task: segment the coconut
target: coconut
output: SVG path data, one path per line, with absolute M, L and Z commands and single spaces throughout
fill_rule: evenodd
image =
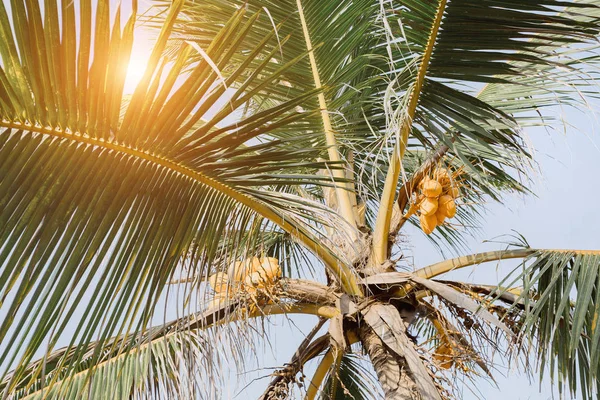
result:
M 427 215 L 421 214 L 419 217 L 421 227 L 423 231 L 427 234 L 431 234 L 435 228 L 437 224 L 437 219 L 435 215 L 436 214 L 431 215 Z
M 437 221 L 437 225 L 439 226 L 443 224 L 446 218 L 446 216 L 443 210 L 439 208 L 438 209 L 435 214 L 436 219 Z
M 263 280 L 269 282 L 273 282 L 278 279 L 281 275 L 281 269 L 278 263 L 278 259 L 271 257 L 264 257 L 260 259 L 261 263 L 259 267 L 255 270 L 261 276 Z
M 458 188 L 454 186 L 452 186 L 448 189 L 447 194 L 449 195 L 453 198 L 455 199 L 459 197 L 460 196 L 460 192 Z
M 228 275 L 222 272 L 217 272 L 209 277 L 208 281 L 213 290 L 218 293 L 224 293 L 227 291 L 228 283 Z
M 228 272 L 230 279 L 236 282 L 243 282 L 247 276 L 259 269 L 261 266 L 261 260 L 257 257 L 250 257 L 243 261 L 236 261 L 229 267 Z
M 252 257 L 247 260 L 247 261 L 250 271 L 254 272 L 261 268 L 262 260 L 257 257 Z
M 450 175 L 447 168 L 436 168 L 433 173 L 433 178 L 443 185 L 446 185 L 450 183 Z
M 244 278 L 249 272 L 246 266 L 246 262 L 236 261 L 230 265 L 228 269 L 228 276 L 231 281 L 236 282 L 243 282 Z
M 244 281 L 244 284 L 248 287 L 264 287 L 265 285 L 265 280 L 263 277 L 259 272 L 253 272 L 247 276 Z
M 428 179 L 423 183 L 422 188 L 423 194 L 427 197 L 434 198 L 439 196 L 442 192 L 442 185 L 436 180 L 432 179 Z
M 438 202 L 438 207 L 445 216 L 449 218 L 453 218 L 456 214 L 456 204 L 453 198 L 449 195 L 444 195 L 442 196 L 441 196 Z
M 421 201 L 420 206 L 420 210 L 421 214 L 427 215 L 431 215 L 435 214 L 438 208 L 438 198 L 426 197 Z

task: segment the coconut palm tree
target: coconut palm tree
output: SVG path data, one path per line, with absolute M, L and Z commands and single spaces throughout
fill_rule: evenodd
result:
M 557 107 L 585 107 L 596 95 L 600 2 L 541 0 L 244 0 L 160 1 L 139 15 L 137 0 L 132 1 L 130 15 L 110 0 L 9 0 L 0 3 L 0 358 L 2 399 L 223 398 L 216 387 L 226 355 L 241 367 L 256 340 L 269 340 L 268 322 L 273 315 L 314 314 L 319 320 L 286 364 L 272 374 L 262 398 L 366 398 L 380 396 L 368 386 L 364 372 L 370 362 L 386 399 L 458 399 L 452 379 L 494 378 L 494 355 L 552 379 L 560 392 L 584 399 L 597 399 L 600 358 L 600 251 L 532 249 L 520 236 L 497 251 L 459 256 L 428 266 L 410 266 L 403 258 L 402 228 L 408 223 L 416 226 L 436 244 L 466 255 L 465 239 L 481 221 L 483 203 L 502 200 L 508 193 L 528 193 L 528 175 L 535 166 L 524 132 L 526 128 L 560 123 Z M 514 271 L 494 287 L 451 280 L 443 275 L 459 268 L 511 259 L 520 260 Z M 144 72 L 133 93 L 125 94 L 126 69 L 142 23 L 157 35 Z M 313 375 L 303 379 L 304 366 L 313 359 L 318 364 Z

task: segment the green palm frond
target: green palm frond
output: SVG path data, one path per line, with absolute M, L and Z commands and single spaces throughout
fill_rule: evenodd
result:
M 595 399 L 600 361 L 598 346 L 600 335 L 597 328 L 597 322 L 600 309 L 598 302 L 598 285 L 600 281 L 600 251 L 572 250 L 541 250 L 525 247 L 518 249 L 481 253 L 444 261 L 418 270 L 415 275 L 430 278 L 460 268 L 476 264 L 517 258 L 524 260 L 495 287 L 473 285 L 449 281 L 445 283 L 474 296 L 480 301 L 487 302 L 499 300 L 508 305 L 493 309 L 520 335 L 517 345 L 511 348 L 524 357 L 526 369 L 539 371 L 541 381 L 549 375 L 561 393 L 568 392 L 578 398 Z M 530 357 L 536 360 L 536 364 L 530 364 Z
M 184 43 L 173 56 L 161 56 L 184 1 L 175 1 L 169 8 L 144 76 L 121 113 L 126 65 L 131 52 L 135 13 L 121 31 L 119 12 L 111 22 L 109 0 L 98 0 L 95 23 L 91 19 L 91 1 L 83 0 L 77 20 L 72 1 L 61 2 L 63 22 L 57 25 L 58 7 L 50 1 L 44 8 L 45 25 L 41 24 L 42 12 L 37 2 L 13 2 L 10 13 L 0 4 L 1 57 L 0 106 L 0 227 L 0 293 L 8 311 L 0 327 L 0 340 L 7 345 L 0 354 L 0 366 L 27 365 L 49 334 L 48 352 L 52 350 L 79 306 L 86 308 L 69 344 L 82 351 L 99 331 L 102 339 L 147 327 L 159 297 L 184 257 L 193 260 L 194 275 L 202 276 L 217 256 L 233 259 L 253 249 L 240 249 L 234 236 L 227 247 L 219 246 L 230 233 L 251 225 L 256 218 L 267 218 L 288 232 L 335 268 L 341 268 L 334 256 L 318 239 L 320 232 L 301 220 L 312 215 L 310 205 L 298 197 L 265 190 L 266 185 L 321 184 L 314 171 L 324 166 L 314 162 L 323 151 L 317 135 L 304 120 L 312 112 L 295 109 L 306 99 L 315 96 L 314 89 L 233 121 L 227 120 L 257 95 L 280 86 L 279 77 L 305 55 L 306 51 L 266 72 L 273 54 L 283 51 L 273 30 L 258 43 L 246 41 L 260 15 L 247 15 L 243 9 L 233 12 L 203 52 L 207 58 L 190 65 L 188 73 L 181 75 L 181 65 L 195 49 Z M 287 140 L 270 136 L 280 128 L 296 130 L 295 138 Z M 77 46 L 73 38 L 76 21 L 80 27 Z M 242 62 L 227 68 L 234 53 Z M 291 151 L 287 146 L 292 140 L 304 142 Z M 83 293 L 92 293 L 91 301 L 82 302 Z M 184 78 L 180 85 L 173 85 L 178 77 Z M 248 241 L 260 249 L 258 240 Z
M 136 333 L 89 343 L 83 352 L 71 347 L 59 349 L 28 365 L 20 371 L 14 371 L 6 377 L 0 385 L 3 390 L 11 389 L 11 399 L 53 399 L 108 398 L 128 399 L 132 396 L 144 398 L 151 394 L 157 398 L 213 396 L 217 393 L 216 387 L 206 390 L 203 380 L 219 380 L 219 375 L 213 372 L 217 367 L 218 360 L 214 353 L 218 347 L 213 338 L 215 334 L 226 336 L 240 344 L 252 340 L 247 334 L 237 333 L 233 330 L 220 330 L 214 326 L 224 321 L 235 323 L 248 324 L 243 319 L 243 314 L 235 310 L 236 303 L 232 301 L 218 309 L 211 309 Z M 241 353 L 234 357 L 243 357 Z
M 379 4 L 364 0 L 353 2 L 324 3 L 313 0 L 302 1 L 312 41 L 316 47 L 315 52 L 321 78 L 328 94 L 328 105 L 337 110 L 346 100 L 350 92 L 360 93 L 362 86 L 354 87 L 353 83 L 360 85 L 358 75 L 366 75 L 365 67 L 368 63 L 370 41 L 376 26 L 375 18 L 379 10 Z M 182 14 L 181 24 L 176 26 L 175 42 L 178 35 L 185 39 L 195 41 L 199 44 L 209 42 L 214 34 L 214 27 L 225 21 L 228 16 L 242 5 L 252 12 L 262 11 L 268 13 L 269 17 L 258 21 L 259 27 L 253 34 L 254 40 L 260 41 L 264 33 L 271 32 L 276 24 L 279 39 L 288 43 L 291 50 L 273 55 L 280 62 L 284 62 L 306 51 L 306 45 L 300 29 L 300 22 L 296 0 L 270 1 L 253 0 L 249 1 L 226 0 L 215 1 L 190 2 L 185 5 Z M 282 100 L 292 98 L 299 92 L 314 87 L 314 82 L 308 60 L 304 59 L 300 61 L 280 78 L 287 83 L 280 90 L 270 94 L 268 101 L 273 101 L 273 96 Z M 316 97 L 311 100 L 316 105 Z M 196 23 L 188 24 L 189 19 Z M 362 82 L 365 88 L 368 82 Z
M 360 358 L 352 353 L 348 353 L 342 357 L 339 366 L 336 370 L 331 370 L 326 378 L 324 385 L 319 397 L 322 400 L 333 400 L 350 399 L 359 400 L 376 399 L 380 395 L 377 388 L 375 378 L 371 372 L 367 370 L 362 363 Z
M 193 398 L 199 393 L 205 392 L 198 382 L 197 376 L 204 372 L 204 366 L 198 364 L 203 358 L 202 339 L 187 331 L 182 334 L 174 334 L 146 343 L 141 343 L 115 357 L 93 361 L 92 355 L 78 361 L 76 370 L 63 377 L 54 376 L 56 371 L 51 371 L 52 363 L 46 363 L 46 383 L 42 386 L 39 381 L 14 391 L 10 399 L 79 399 L 85 397 L 97 399 L 129 399 L 133 397 L 143 397 L 152 392 L 156 398 L 170 398 L 177 396 L 184 398 Z
M 432 149 L 443 143 L 449 147 L 448 155 L 453 163 L 462 165 L 471 178 L 465 185 L 465 192 L 482 190 L 495 199 L 505 190 L 525 191 L 522 171 L 532 164 L 522 129 L 526 126 L 545 126 L 552 121 L 536 109 L 537 99 L 540 107 L 565 103 L 586 107 L 586 101 L 582 94 L 592 97 L 598 92 L 591 89 L 596 73 L 595 68 L 584 68 L 597 58 L 597 17 L 599 4 L 595 2 L 565 3 L 550 1 L 522 2 L 512 1 L 502 5 L 492 1 L 475 2 L 469 1 L 428 2 L 407 0 L 389 5 L 390 25 L 390 48 L 394 55 L 395 76 L 387 92 L 385 118 L 370 119 L 371 125 L 386 133 L 380 143 L 389 150 L 381 151 L 384 159 L 392 158 L 391 148 L 399 141 L 400 131 L 408 135 L 407 152 L 427 148 Z M 443 13 L 438 30 L 437 16 L 440 9 Z M 447 231 L 441 235 L 457 240 L 459 236 L 449 235 Z M 377 188 L 381 191 L 383 178 L 379 177 Z M 397 182 L 390 179 L 388 193 Z M 382 171 L 387 169 L 387 161 L 382 161 Z M 402 164 L 409 176 L 411 171 Z
M 522 312 L 522 333 L 526 341 L 525 346 L 533 346 L 535 350 L 534 354 L 541 377 L 546 373 L 556 382 L 561 393 L 569 391 L 573 396 L 586 399 L 593 399 L 596 392 L 600 363 L 598 317 L 600 313 L 599 290 L 600 286 L 600 253 L 591 251 L 541 250 L 526 259 L 501 285 L 509 287 L 519 286 L 522 294 L 515 300 Z
M 268 302 L 257 300 L 255 295 L 239 294 L 228 299 L 211 303 L 204 311 L 193 313 L 161 325 L 156 325 L 142 331 L 91 342 L 84 346 L 69 346 L 51 352 L 40 359 L 10 372 L 0 383 L 0 390 L 10 393 L 11 399 L 50 398 L 54 399 L 73 398 L 126 398 L 130 396 L 145 398 L 151 394 L 157 398 L 195 398 L 199 396 L 214 398 L 220 392 L 215 383 L 222 383 L 226 378 L 222 373 L 222 364 L 226 363 L 232 367 L 243 368 L 247 357 L 257 351 L 257 342 L 268 342 L 269 316 L 287 313 L 305 313 L 330 317 L 337 309 L 327 305 L 332 301 L 326 287 L 314 285 L 309 281 L 283 280 L 277 288 L 267 295 Z M 105 391 L 108 381 L 119 389 L 115 392 Z
M 361 138 L 369 132 L 368 120 L 371 114 L 381 114 L 379 92 L 388 83 L 381 73 L 388 69 L 386 57 L 381 54 L 378 46 L 384 42 L 378 16 L 380 12 L 379 3 L 368 0 L 345 2 L 323 2 L 315 0 L 305 0 L 302 2 L 311 39 L 315 47 L 315 56 L 324 89 L 325 96 L 338 140 L 346 147 L 362 147 Z M 229 10 L 234 10 L 242 6 L 251 11 L 266 11 L 271 18 L 258 21 L 262 29 L 256 33 L 271 31 L 276 24 L 279 39 L 286 42 L 287 50 L 280 54 L 274 53 L 273 57 L 282 63 L 307 50 L 301 29 L 296 0 L 270 1 L 254 0 L 248 1 L 228 0 L 213 2 L 190 2 L 183 8 L 181 24 L 176 25 L 176 33 L 187 40 L 203 43 L 210 39 L 212 32 L 208 22 L 224 22 Z M 270 91 L 251 106 L 257 108 L 269 107 L 275 99 L 284 101 L 314 87 L 314 81 L 308 60 L 302 59 L 281 76 L 282 87 L 276 91 Z M 306 99 L 302 107 L 313 110 L 317 105 L 316 97 Z M 315 114 L 311 120 L 315 129 L 323 131 L 320 116 Z M 294 135 L 280 130 L 277 135 Z M 263 37 L 257 34 L 254 38 L 258 43 Z M 190 25 L 189 20 L 199 21 Z
M 41 359 L 5 377 L 0 386 L 4 391 L 10 386 L 14 399 L 27 398 L 81 398 L 90 394 L 93 398 L 127 398 L 134 392 L 142 393 L 151 391 L 157 394 L 171 391 L 192 390 L 191 397 L 197 388 L 197 380 L 195 376 L 202 373 L 206 367 L 199 364 L 206 353 L 206 338 L 189 328 L 198 325 L 193 317 L 182 319 L 138 333 L 92 342 L 87 345 L 83 352 L 70 347 L 55 350 Z M 215 319 L 211 313 L 201 317 L 200 328 L 210 327 Z M 114 392 L 106 390 L 106 383 L 115 388 Z

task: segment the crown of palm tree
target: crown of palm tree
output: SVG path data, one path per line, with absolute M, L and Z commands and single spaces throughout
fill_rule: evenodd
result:
M 407 221 L 423 229 L 436 245 L 466 252 L 464 238 L 480 224 L 483 204 L 512 192 L 529 193 L 527 176 L 535 165 L 523 129 L 556 123 L 556 106 L 583 107 L 599 93 L 596 84 L 600 1 L 497 0 L 245 0 L 159 1 L 139 16 L 137 0 L 126 17 L 109 0 L 13 0 L 0 3 L 0 391 L 4 399 L 219 398 L 223 396 L 212 383 L 219 381 L 223 348 L 241 366 L 256 337 L 269 340 L 262 321 L 275 314 L 311 314 L 320 318 L 288 363 L 273 375 L 263 399 L 291 397 L 308 360 L 321 359 L 311 381 L 304 384 L 305 398 L 371 398 L 383 391 L 387 399 L 457 399 L 451 376 L 493 376 L 493 352 L 523 360 L 526 370 L 550 371 L 560 390 L 587 399 L 598 399 L 600 252 L 533 249 L 521 238 L 503 250 L 458 257 L 407 272 L 398 260 L 401 230 Z M 455 268 L 508 259 L 522 259 L 519 267 L 494 287 L 439 278 Z M 126 70 L 142 24 L 158 33 L 144 73 L 132 94 L 125 93 Z M 159 324 L 161 302 L 176 302 L 173 321 Z M 373 384 L 358 349 L 364 349 L 377 375 Z M 327 284 L 308 277 L 326 275 Z

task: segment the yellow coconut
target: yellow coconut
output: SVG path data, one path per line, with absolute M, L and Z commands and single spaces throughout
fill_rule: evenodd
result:
M 452 367 L 454 363 L 454 356 L 452 348 L 444 341 L 441 345 L 436 348 L 433 358 L 437 360 L 438 364 L 441 368 L 448 369 Z
M 420 206 L 420 210 L 421 214 L 427 215 L 431 215 L 435 214 L 438 208 L 438 199 L 433 197 L 426 197 L 421 201 Z
M 438 205 L 439 210 L 447 217 L 449 218 L 453 218 L 456 214 L 456 204 L 453 198 L 449 195 L 444 195 L 439 198 Z
M 265 281 L 258 272 L 253 272 L 245 278 L 243 288 L 245 293 L 252 295 L 256 294 L 257 290 L 265 287 Z
M 247 260 L 247 261 L 249 269 L 253 272 L 257 271 L 261 266 L 262 262 L 258 257 L 252 257 Z
M 434 198 L 439 196 L 442 192 L 442 185 L 436 180 L 432 179 L 428 179 L 423 182 L 422 188 L 423 194 L 427 197 Z
M 433 173 L 433 178 L 439 182 L 440 184 L 445 185 L 450 183 L 450 176 L 447 168 L 436 168 Z
M 235 282 L 242 282 L 249 271 L 248 271 L 246 266 L 246 262 L 236 261 L 230 265 L 228 269 L 228 276 L 230 281 Z
M 460 196 L 460 192 L 458 188 L 454 186 L 452 186 L 448 189 L 447 194 L 449 195 L 453 198 L 455 199 L 459 197 Z
M 227 291 L 228 283 L 228 275 L 222 272 L 217 272 L 209 277 L 208 281 L 213 290 L 218 293 L 224 293 Z
M 230 266 L 228 270 L 228 274 L 230 279 L 236 282 L 243 282 L 247 276 L 256 271 L 261 265 L 261 260 L 257 257 L 250 257 L 242 261 L 236 261 Z
M 261 263 L 259 267 L 254 271 L 260 274 L 264 281 L 269 282 L 273 282 L 277 280 L 277 279 L 281 277 L 281 269 L 278 263 L 278 259 L 271 257 L 261 257 Z
M 259 272 L 252 272 L 245 278 L 244 282 L 246 285 L 257 286 L 262 286 L 264 283 L 264 279 Z
M 439 226 L 443 224 L 446 218 L 446 216 L 443 210 L 439 208 L 438 209 L 435 214 L 435 215 L 437 222 L 437 226 Z
M 421 214 L 419 217 L 421 227 L 423 231 L 427 234 L 431 234 L 435 228 L 437 224 L 437 219 L 435 215 L 436 214 L 431 215 L 427 215 Z

